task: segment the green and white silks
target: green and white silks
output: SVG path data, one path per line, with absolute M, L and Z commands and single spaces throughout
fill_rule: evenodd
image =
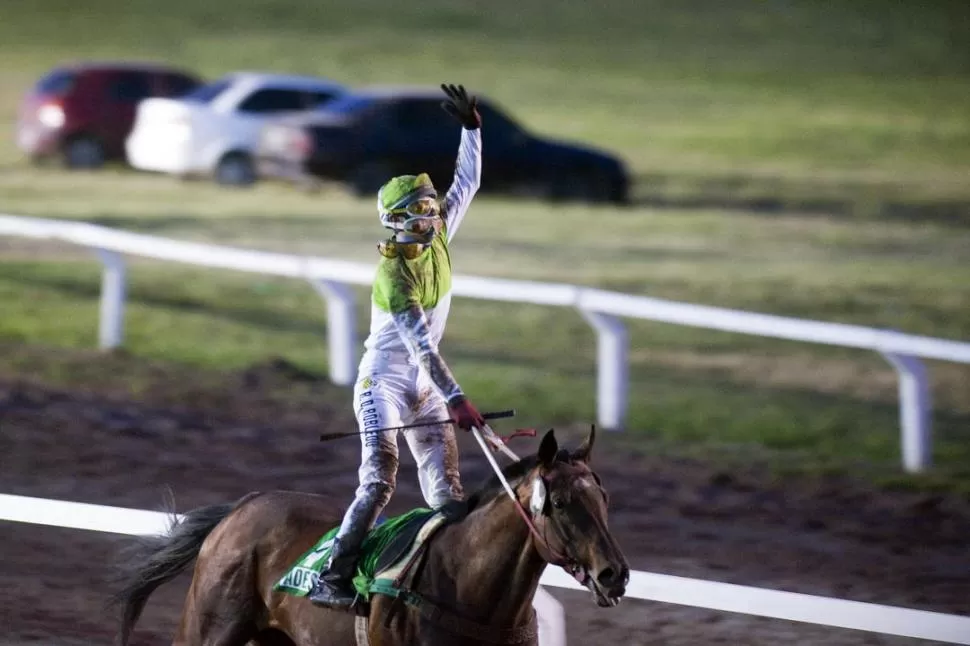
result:
M 411 260 L 400 256 L 380 259 L 372 292 L 370 333 L 364 344 L 365 350 L 359 369 L 361 377 L 377 370 L 378 376 L 385 361 L 408 361 L 421 367 L 440 395 L 447 399 L 462 392 L 437 351 L 443 335 L 451 304 L 451 263 L 448 245 L 456 233 L 480 184 L 481 168 L 481 130 L 462 130 L 455 175 L 442 203 L 443 228 L 423 254 Z
M 365 342 L 354 391 L 354 411 L 361 432 L 362 458 L 359 470 L 360 484 L 337 535 L 355 543 L 360 531 L 371 525 L 390 498 L 395 486 L 398 461 L 397 432 L 368 433 L 368 431 L 416 422 L 449 418 L 446 401 L 462 391 L 437 350 L 445 329 L 451 303 L 451 263 L 448 246 L 458 230 L 479 187 L 481 175 L 481 130 L 462 130 L 454 177 L 442 203 L 443 229 L 417 259 L 380 257 L 372 292 L 370 333 Z M 450 424 L 421 427 L 403 433 L 418 466 L 419 483 L 427 506 L 435 509 L 451 499 L 463 499 L 454 432 Z

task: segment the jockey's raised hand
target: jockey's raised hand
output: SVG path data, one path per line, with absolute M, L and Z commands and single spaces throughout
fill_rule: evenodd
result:
M 465 129 L 474 130 L 482 126 L 482 120 L 477 108 L 477 96 L 469 97 L 463 85 L 441 84 L 441 88 L 449 98 L 441 103 L 443 109 L 460 123 Z
M 472 403 L 463 395 L 457 395 L 448 401 L 448 408 L 451 418 L 458 427 L 466 431 L 470 431 L 473 427 L 481 429 L 485 426 L 486 421 Z

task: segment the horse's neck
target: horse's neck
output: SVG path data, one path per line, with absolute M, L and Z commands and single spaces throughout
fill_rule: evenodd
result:
M 536 550 L 529 529 L 507 496 L 503 495 L 473 512 L 461 522 L 446 527 L 433 545 L 431 555 L 437 566 L 428 568 L 427 583 L 430 592 L 441 599 L 455 599 L 462 609 L 479 620 L 496 626 L 517 627 L 531 616 L 531 604 L 546 564 Z

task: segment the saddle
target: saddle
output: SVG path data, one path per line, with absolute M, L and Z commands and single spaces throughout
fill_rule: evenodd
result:
M 362 543 L 353 584 L 363 602 L 368 601 L 376 581 L 395 577 L 386 575 L 401 568 L 420 551 L 424 544 L 443 525 L 463 517 L 466 511 L 465 503 L 456 501 L 445 505 L 437 510 L 418 508 L 404 514 L 386 520 L 374 527 Z M 335 527 L 322 536 L 312 548 L 303 554 L 275 585 L 274 589 L 298 596 L 306 596 L 328 561 L 333 539 L 339 528 Z

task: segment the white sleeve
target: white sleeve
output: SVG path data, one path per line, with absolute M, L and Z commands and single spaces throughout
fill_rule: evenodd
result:
M 480 185 L 482 162 L 481 155 L 482 149 L 481 128 L 470 130 L 462 128 L 461 137 L 453 181 L 446 194 L 444 211 L 448 242 L 451 241 L 466 213 L 474 196 L 477 192 Z
M 414 304 L 408 308 L 392 315 L 394 323 L 411 356 L 432 381 L 446 402 L 463 393 L 449 368 L 441 356 L 437 347 L 431 339 L 430 326 L 426 315 L 420 305 Z

